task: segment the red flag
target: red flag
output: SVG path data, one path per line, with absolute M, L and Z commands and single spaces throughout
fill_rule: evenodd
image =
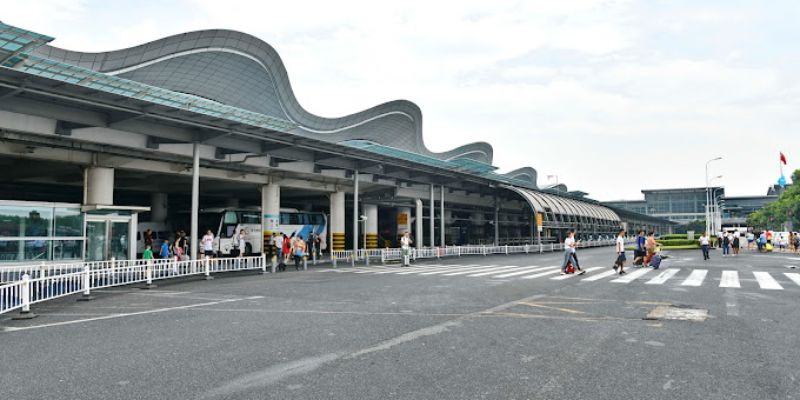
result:
M 781 151 L 780 153 L 780 161 L 785 165 L 787 165 L 787 162 L 785 157 L 783 153 Z

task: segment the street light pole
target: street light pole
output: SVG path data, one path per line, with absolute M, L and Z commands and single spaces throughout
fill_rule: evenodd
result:
M 710 198 L 709 187 L 708 168 L 710 163 L 714 161 L 721 160 L 723 157 L 717 157 L 707 161 L 705 165 L 705 171 L 706 193 L 705 220 L 706 233 L 709 233 L 710 229 L 709 219 L 710 217 Z

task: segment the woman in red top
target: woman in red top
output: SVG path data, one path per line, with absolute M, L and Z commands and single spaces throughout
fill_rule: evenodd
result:
M 290 256 L 291 252 L 291 246 L 289 238 L 284 234 L 283 247 L 282 251 L 284 256 L 284 260 L 288 260 Z

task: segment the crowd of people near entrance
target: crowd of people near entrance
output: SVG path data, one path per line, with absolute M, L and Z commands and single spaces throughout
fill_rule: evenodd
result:
M 294 235 L 288 236 L 283 233 L 278 232 L 272 234 L 267 245 L 267 258 L 276 260 L 279 270 L 284 270 L 286 263 L 293 261 L 296 271 L 302 267 L 302 262 L 309 257 L 321 258 L 321 246 L 322 238 L 314 233 L 310 234 L 307 239 L 300 235 Z

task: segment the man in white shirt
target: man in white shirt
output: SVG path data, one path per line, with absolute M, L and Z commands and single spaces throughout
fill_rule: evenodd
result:
M 204 255 L 210 257 L 214 255 L 213 246 L 214 236 L 211 230 L 209 229 L 202 239 L 202 243 L 204 252 Z
M 577 243 L 575 239 L 575 230 L 571 229 L 569 232 L 567 237 L 564 242 L 564 259 L 562 263 L 561 270 L 561 275 L 567 274 L 567 265 L 571 262 L 574 267 L 579 271 L 579 275 L 586 273 L 580 267 L 577 261 L 576 253 L 576 249 Z
M 274 246 L 276 247 L 277 251 L 277 255 L 278 261 L 279 263 L 284 261 L 283 249 L 284 239 L 282 234 L 278 233 L 274 240 Z
M 618 234 L 616 240 L 616 246 L 617 258 L 613 267 L 620 275 L 625 274 L 624 268 L 624 264 L 626 260 L 625 253 L 625 244 L 624 240 L 625 230 L 621 229 Z
M 699 239 L 701 247 L 704 260 L 708 260 L 710 259 L 709 254 L 709 250 L 710 244 L 708 236 L 706 233 L 703 233 Z
M 405 232 L 401 238 L 400 242 L 401 244 L 401 249 L 403 260 L 403 266 L 410 266 L 410 247 L 412 243 L 409 232 Z

